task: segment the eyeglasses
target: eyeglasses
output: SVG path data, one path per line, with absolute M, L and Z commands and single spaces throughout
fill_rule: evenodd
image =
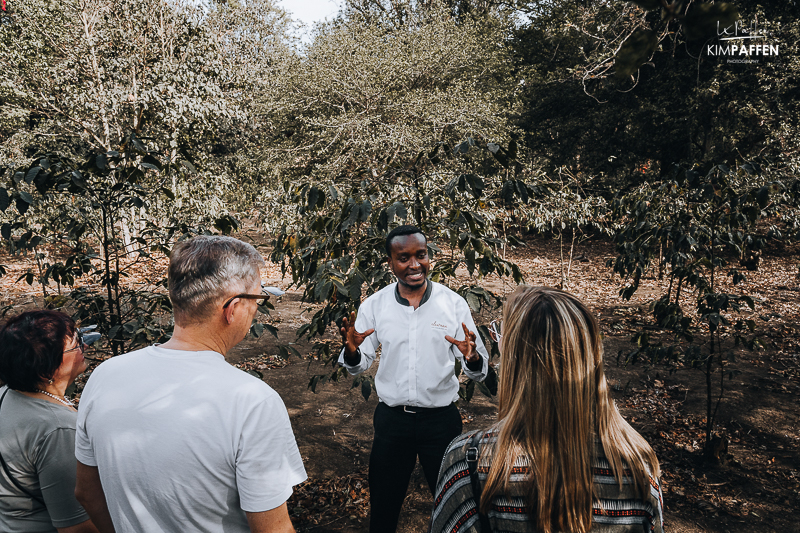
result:
M 502 321 L 494 320 L 489 324 L 489 331 L 493 341 L 497 343 L 501 342 L 502 336 Z
M 81 332 L 77 330 L 77 340 L 78 344 L 75 347 L 68 350 L 64 350 L 63 354 L 64 353 L 68 353 L 80 349 L 82 353 L 86 351 L 87 345 L 88 344 L 84 343 L 83 336 Z
M 269 295 L 265 295 L 263 294 L 259 295 L 245 294 L 239 294 L 234 296 L 227 300 L 223 306 L 223 309 L 225 309 L 230 305 L 232 301 L 238 298 L 241 299 L 246 299 L 257 300 L 257 306 L 263 306 L 269 298 Z

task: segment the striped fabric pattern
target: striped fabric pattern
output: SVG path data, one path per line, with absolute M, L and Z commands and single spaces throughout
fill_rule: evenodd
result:
M 622 488 L 617 484 L 609 464 L 600 449 L 592 470 L 596 493 L 599 499 L 593 503 L 593 521 L 592 532 L 605 533 L 663 533 L 662 494 L 657 480 L 651 478 L 648 499 L 642 500 L 636 496 L 629 469 L 624 472 Z M 481 531 L 467 463 L 465 456 L 465 446 L 474 433 L 459 436 L 451 443 L 443 460 L 436 489 L 430 533 L 475 533 Z M 511 479 L 512 487 L 511 494 L 495 497 L 488 514 L 493 533 L 531 533 L 535 531 L 529 520 L 528 513 L 522 493 L 522 484 L 529 476 L 529 465 L 526 457 L 519 457 L 513 468 Z M 496 434 L 486 432 L 481 441 L 481 449 L 496 442 Z M 488 466 L 478 464 L 478 479 L 484 484 L 488 474 Z M 513 488 L 516 483 L 519 487 L 519 492 Z

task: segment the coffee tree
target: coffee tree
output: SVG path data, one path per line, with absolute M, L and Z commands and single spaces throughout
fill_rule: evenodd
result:
M 632 339 L 636 347 L 623 357 L 626 363 L 642 359 L 650 363 L 664 363 L 700 369 L 705 374 L 706 398 L 705 456 L 713 459 L 712 439 L 717 412 L 725 391 L 725 378 L 734 375 L 728 365 L 735 361 L 736 347 L 743 346 L 753 350 L 759 343 L 753 335 L 756 323 L 740 314 L 747 308 L 755 309 L 754 299 L 744 293 L 730 293 L 723 282 L 726 277 L 737 287 L 747 280 L 734 261 L 754 269 L 750 261 L 766 244 L 771 235 L 759 232 L 757 226 L 770 202 L 770 196 L 783 190 L 781 182 L 764 182 L 758 165 L 745 163 L 733 169 L 721 164 L 710 168 L 676 169 L 673 178 L 656 187 L 644 186 L 615 200 L 613 206 L 615 214 L 624 224 L 616 234 L 617 258 L 608 261 L 614 272 L 629 280 L 630 284 L 621 290 L 620 295 L 627 300 L 635 294 L 647 270 L 655 269 L 669 280 L 667 291 L 651 304 L 650 310 L 656 327 L 675 336 L 672 341 L 664 342 L 652 338 L 648 330 L 639 331 Z
M 358 169 L 338 183 L 286 183 L 285 201 L 297 207 L 302 225 L 283 227 L 276 239 L 272 260 L 282 265 L 283 273 L 291 275 L 293 285 L 304 287 L 304 300 L 324 304 L 297 333 L 310 339 L 323 334 L 330 325 L 337 330 L 342 318 L 360 306 L 362 295 L 370 295 L 393 281 L 386 264 L 385 237 L 392 228 L 403 223 L 415 223 L 429 236 L 429 252 L 435 262 L 429 274 L 433 281 L 450 284 L 456 281 L 456 270 L 463 266 L 473 283 L 458 285 L 456 289 L 476 313 L 499 306 L 499 297 L 476 284 L 477 279 L 493 274 L 522 282 L 522 275 L 517 265 L 503 258 L 500 251 L 507 242 L 518 243 L 517 238 L 501 236 L 494 224 L 502 213 L 517 204 L 529 202 L 537 190 L 518 175 L 523 170 L 509 151 L 493 143 L 482 144 L 470 138 L 453 147 L 441 144 L 409 160 L 397 160 L 387 157 L 376 167 Z M 492 368 L 485 383 L 466 382 L 459 393 L 469 401 L 476 387 L 486 394 L 496 394 L 496 377 Z M 338 368 L 331 373 L 313 376 L 308 386 L 313 389 L 320 383 L 341 378 L 345 369 Z M 333 363 L 339 354 L 330 344 L 319 342 L 315 348 L 326 362 Z M 360 386 L 366 399 L 372 388 L 371 377 L 358 376 L 352 386 Z M 485 326 L 478 326 L 479 333 L 493 354 L 498 353 Z M 476 171 L 482 168 L 495 170 L 481 175 Z
M 76 319 L 84 323 L 95 323 L 108 338 L 113 356 L 136 346 L 166 340 L 171 330 L 170 303 L 165 293 L 166 281 L 160 278 L 144 283 L 124 283 L 139 265 L 167 254 L 177 239 L 214 229 L 227 232 L 235 228 L 235 221 L 224 213 L 212 219 L 207 211 L 195 210 L 191 201 L 177 209 L 173 187 L 196 177 L 195 165 L 185 159 L 172 160 L 148 146 L 132 132 L 122 142 L 119 149 L 95 154 L 78 161 L 56 153 L 37 155 L 30 164 L 5 170 L 6 185 L 0 188 L 0 209 L 7 220 L 0 228 L 4 243 L 12 254 L 31 253 L 37 262 L 37 268 L 29 270 L 18 280 L 41 285 L 45 306 L 70 309 Z M 126 242 L 120 216 L 132 210 L 141 217 L 133 221 L 137 231 L 131 243 Z

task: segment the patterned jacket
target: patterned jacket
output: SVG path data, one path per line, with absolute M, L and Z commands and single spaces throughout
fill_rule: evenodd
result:
M 632 478 L 628 469 L 623 474 L 623 484 L 621 490 L 600 447 L 592 469 L 596 493 L 599 499 L 593 502 L 592 533 L 663 533 L 662 495 L 658 481 L 650 476 L 650 490 L 647 498 L 643 500 L 636 495 Z M 465 454 L 474 432 L 457 437 L 449 446 L 440 469 L 430 529 L 430 533 L 491 533 L 481 531 L 474 495 Z M 513 467 L 511 477 L 512 494 L 495 497 L 487 514 L 494 533 L 507 532 L 530 533 L 536 531 L 530 521 L 521 486 L 529 477 L 529 465 L 526 457 L 519 457 Z M 494 444 L 497 434 L 487 432 L 481 439 L 481 450 Z M 478 477 L 483 487 L 487 478 L 488 467 L 478 465 Z M 513 490 L 516 485 L 520 491 Z

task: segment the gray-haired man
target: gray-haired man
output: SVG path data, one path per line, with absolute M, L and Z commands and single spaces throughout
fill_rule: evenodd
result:
M 261 299 L 260 269 L 264 261 L 252 246 L 232 238 L 202 236 L 176 245 L 170 256 L 169 293 L 174 308 L 175 330 L 170 341 L 107 360 L 95 370 L 82 394 L 75 441 L 78 464 L 76 495 L 101 531 L 173 532 L 178 531 L 239 532 L 294 532 L 285 506 L 294 486 L 307 478 L 281 398 L 267 384 L 227 364 L 223 356 L 246 336 Z

